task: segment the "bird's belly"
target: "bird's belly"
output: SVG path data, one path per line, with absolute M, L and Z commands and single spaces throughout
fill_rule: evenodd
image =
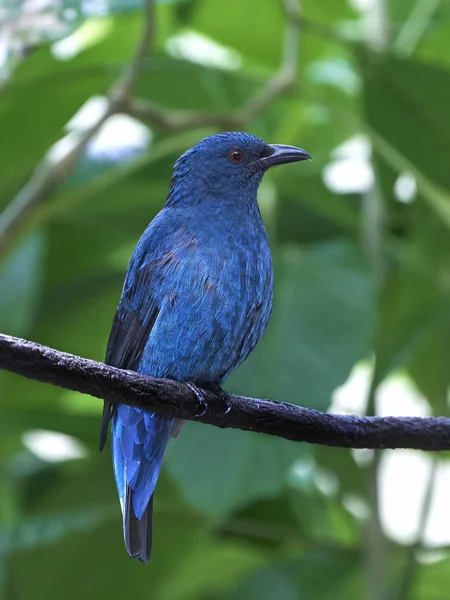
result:
M 185 273 L 180 273 L 175 286 L 171 278 L 171 288 L 164 291 L 165 300 L 147 343 L 139 369 L 143 373 L 180 380 L 190 380 L 200 384 L 217 383 L 224 380 L 249 354 L 260 338 L 269 320 L 272 304 L 272 293 L 273 281 L 270 254 L 267 247 L 263 252 L 249 252 L 230 248 L 221 255 L 198 261 L 187 268 Z

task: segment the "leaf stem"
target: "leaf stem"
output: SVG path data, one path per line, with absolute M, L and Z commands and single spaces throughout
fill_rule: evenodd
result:
M 414 52 L 421 39 L 425 33 L 435 13 L 438 9 L 440 5 L 440 0 L 417 0 L 414 5 L 411 11 L 399 32 L 393 44 L 393 50 L 400 56 L 404 58 L 410 57 Z

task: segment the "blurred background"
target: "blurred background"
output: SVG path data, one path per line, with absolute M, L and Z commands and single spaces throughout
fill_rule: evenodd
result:
M 450 372 L 450 118 L 450 4 L 445 0 L 226 0 L 159 1 L 146 21 L 139 0 L 0 0 L 0 231 L 0 331 L 102 361 L 129 257 L 142 231 L 164 203 L 175 158 L 204 136 L 225 129 L 244 129 L 270 142 L 299 145 L 309 151 L 314 161 L 275 169 L 265 177 L 259 197 L 275 261 L 275 303 L 272 321 L 258 349 L 227 383 L 227 391 L 297 403 L 324 411 L 390 415 L 447 415 Z M 153 561 L 148 566 L 129 560 L 123 546 L 120 513 L 108 451 L 97 453 L 101 401 L 1 372 L 0 385 L 0 590 L 7 600 L 130 598 L 161 600 L 362 600 L 444 600 L 450 585 L 450 455 L 403 451 L 370 452 L 310 446 L 255 434 L 191 424 L 170 444 L 156 494 Z M 154 26 L 153 40 L 136 55 L 145 22 Z

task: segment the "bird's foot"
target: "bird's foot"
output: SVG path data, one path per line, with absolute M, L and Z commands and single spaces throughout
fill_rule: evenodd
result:
M 189 381 L 184 381 L 185 385 L 194 393 L 196 397 L 199 401 L 202 411 L 194 416 L 198 417 L 202 417 L 206 413 L 208 406 L 205 396 L 204 392 L 194 383 Z
M 226 409 L 223 415 L 227 415 L 231 410 L 233 406 L 232 399 L 230 395 L 218 384 L 217 384 L 210 387 L 211 391 L 212 391 L 224 402 Z

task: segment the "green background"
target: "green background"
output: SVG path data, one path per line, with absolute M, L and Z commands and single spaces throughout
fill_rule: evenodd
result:
M 422 396 L 430 414 L 447 415 L 450 365 L 450 118 L 450 6 L 442 0 L 379 0 L 365 13 L 346 0 L 303 0 L 296 84 L 245 125 L 248 131 L 269 141 L 307 148 L 314 161 L 278 168 L 266 176 L 259 195 L 273 251 L 275 270 L 275 306 L 270 326 L 256 352 L 227 382 L 228 391 L 328 410 L 333 391 L 345 382 L 359 360 L 371 365 L 365 400 L 371 413 L 379 384 L 399 370 Z M 101 401 L 1 372 L 0 377 L 0 578 L 3 597 L 11 600 L 129 598 L 162 600 L 445 599 L 450 585 L 450 556 L 444 546 L 432 554 L 417 522 L 418 538 L 402 544 L 386 534 L 379 524 L 376 498 L 385 485 L 378 461 L 360 461 L 350 450 L 313 447 L 255 434 L 190 423 L 168 449 L 155 500 L 153 561 L 147 566 L 128 559 L 123 546 L 120 515 L 108 450 L 101 456 L 97 450 Z M 8 245 L 0 246 L 0 330 L 96 360 L 102 360 L 128 260 L 142 231 L 164 203 L 174 161 L 186 148 L 217 129 L 192 127 L 181 133 L 153 130 L 149 146 L 99 155 L 89 150 L 68 179 L 23 221 Z M 1 1 L 0 12 L 9 52 L 0 72 L 0 209 L 4 209 L 22 189 L 51 145 L 67 134 L 66 123 L 90 97 L 104 95 L 132 56 L 143 25 L 139 6 L 134 0 L 106 0 L 100 5 L 71 1 L 30 9 L 31 4 Z M 156 4 L 156 39 L 135 87 L 135 94 L 168 110 L 192 110 L 225 114 L 243 105 L 279 69 L 285 21 L 281 3 L 274 0 L 186 0 Z M 198 63 L 170 53 L 170 39 L 190 31 L 234 51 L 241 61 L 236 69 Z M 83 444 L 85 457 L 51 462 L 32 452 L 25 432 L 45 429 L 71 435 Z M 337 160 L 334 149 L 353 136 L 364 136 L 370 157 L 358 150 L 341 182 L 343 194 L 324 182 L 324 173 Z M 51 45 L 79 28 L 85 47 L 66 61 L 56 58 Z M 416 181 L 416 194 L 405 203 L 398 200 L 398 177 L 406 173 Z M 374 173 L 374 185 L 354 186 L 362 164 Z M 449 458 L 443 454 L 432 459 L 439 470 Z M 442 496 L 450 517 L 450 496 L 447 487 Z M 349 511 L 349 496 L 365 509 Z

